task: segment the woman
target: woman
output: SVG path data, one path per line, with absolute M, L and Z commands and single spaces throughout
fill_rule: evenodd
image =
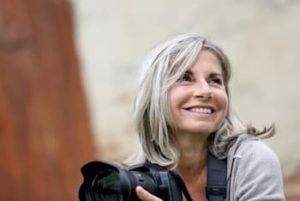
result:
M 181 176 L 191 196 L 194 201 L 206 200 L 205 190 L 207 175 L 207 158 L 209 152 L 220 159 L 227 158 L 227 200 L 265 200 L 284 200 L 282 177 L 279 161 L 275 153 L 258 139 L 272 136 L 275 128 L 272 126 L 259 132 L 253 126 L 245 126 L 233 112 L 230 100 L 228 84 L 230 79 L 231 69 L 227 57 L 219 47 L 207 40 L 195 34 L 186 34 L 178 36 L 159 45 L 153 50 L 145 63 L 135 104 L 135 121 L 142 148 L 140 160 L 158 164 L 176 172 Z M 142 201 L 158 201 L 162 199 L 150 194 L 138 185 L 135 192 Z

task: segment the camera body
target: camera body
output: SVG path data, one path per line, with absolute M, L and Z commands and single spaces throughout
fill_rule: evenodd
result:
M 156 164 L 146 163 L 129 166 L 128 171 L 115 165 L 99 161 L 93 161 L 84 165 L 81 170 L 84 179 L 79 190 L 79 197 L 80 201 L 138 201 L 135 191 L 136 186 L 140 185 L 149 192 L 165 201 L 182 201 L 182 192 L 181 185 L 182 181 L 178 182 L 180 178 L 177 174 L 162 167 Z

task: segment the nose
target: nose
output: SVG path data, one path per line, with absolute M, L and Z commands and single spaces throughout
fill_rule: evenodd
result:
M 206 100 L 208 100 L 212 98 L 212 93 L 211 88 L 209 84 L 206 80 L 202 80 L 204 81 L 200 81 L 196 83 L 195 82 L 194 91 L 194 97 L 199 98 Z

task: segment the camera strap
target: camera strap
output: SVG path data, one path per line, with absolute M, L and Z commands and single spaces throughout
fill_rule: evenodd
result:
M 206 196 L 208 200 L 209 201 L 224 201 L 226 197 L 227 174 L 227 160 L 225 159 L 221 160 L 216 158 L 216 157 L 209 153 L 208 156 L 207 173 L 207 177 Z
M 192 201 L 192 199 L 185 185 L 180 176 L 176 173 L 172 171 L 169 171 L 169 172 L 173 177 L 184 195 L 186 199 L 186 201 Z

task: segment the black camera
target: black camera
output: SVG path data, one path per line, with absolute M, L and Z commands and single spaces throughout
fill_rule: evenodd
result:
M 166 169 L 158 165 L 149 163 L 139 164 L 131 166 L 126 170 L 114 165 L 98 161 L 94 161 L 88 163 L 82 167 L 81 171 L 84 178 L 79 190 L 79 197 L 80 201 L 138 201 L 135 191 L 136 186 L 140 185 L 149 192 L 165 201 L 182 201 L 182 194 L 189 200 L 191 200 L 190 196 L 182 180 L 175 172 L 166 170 Z

